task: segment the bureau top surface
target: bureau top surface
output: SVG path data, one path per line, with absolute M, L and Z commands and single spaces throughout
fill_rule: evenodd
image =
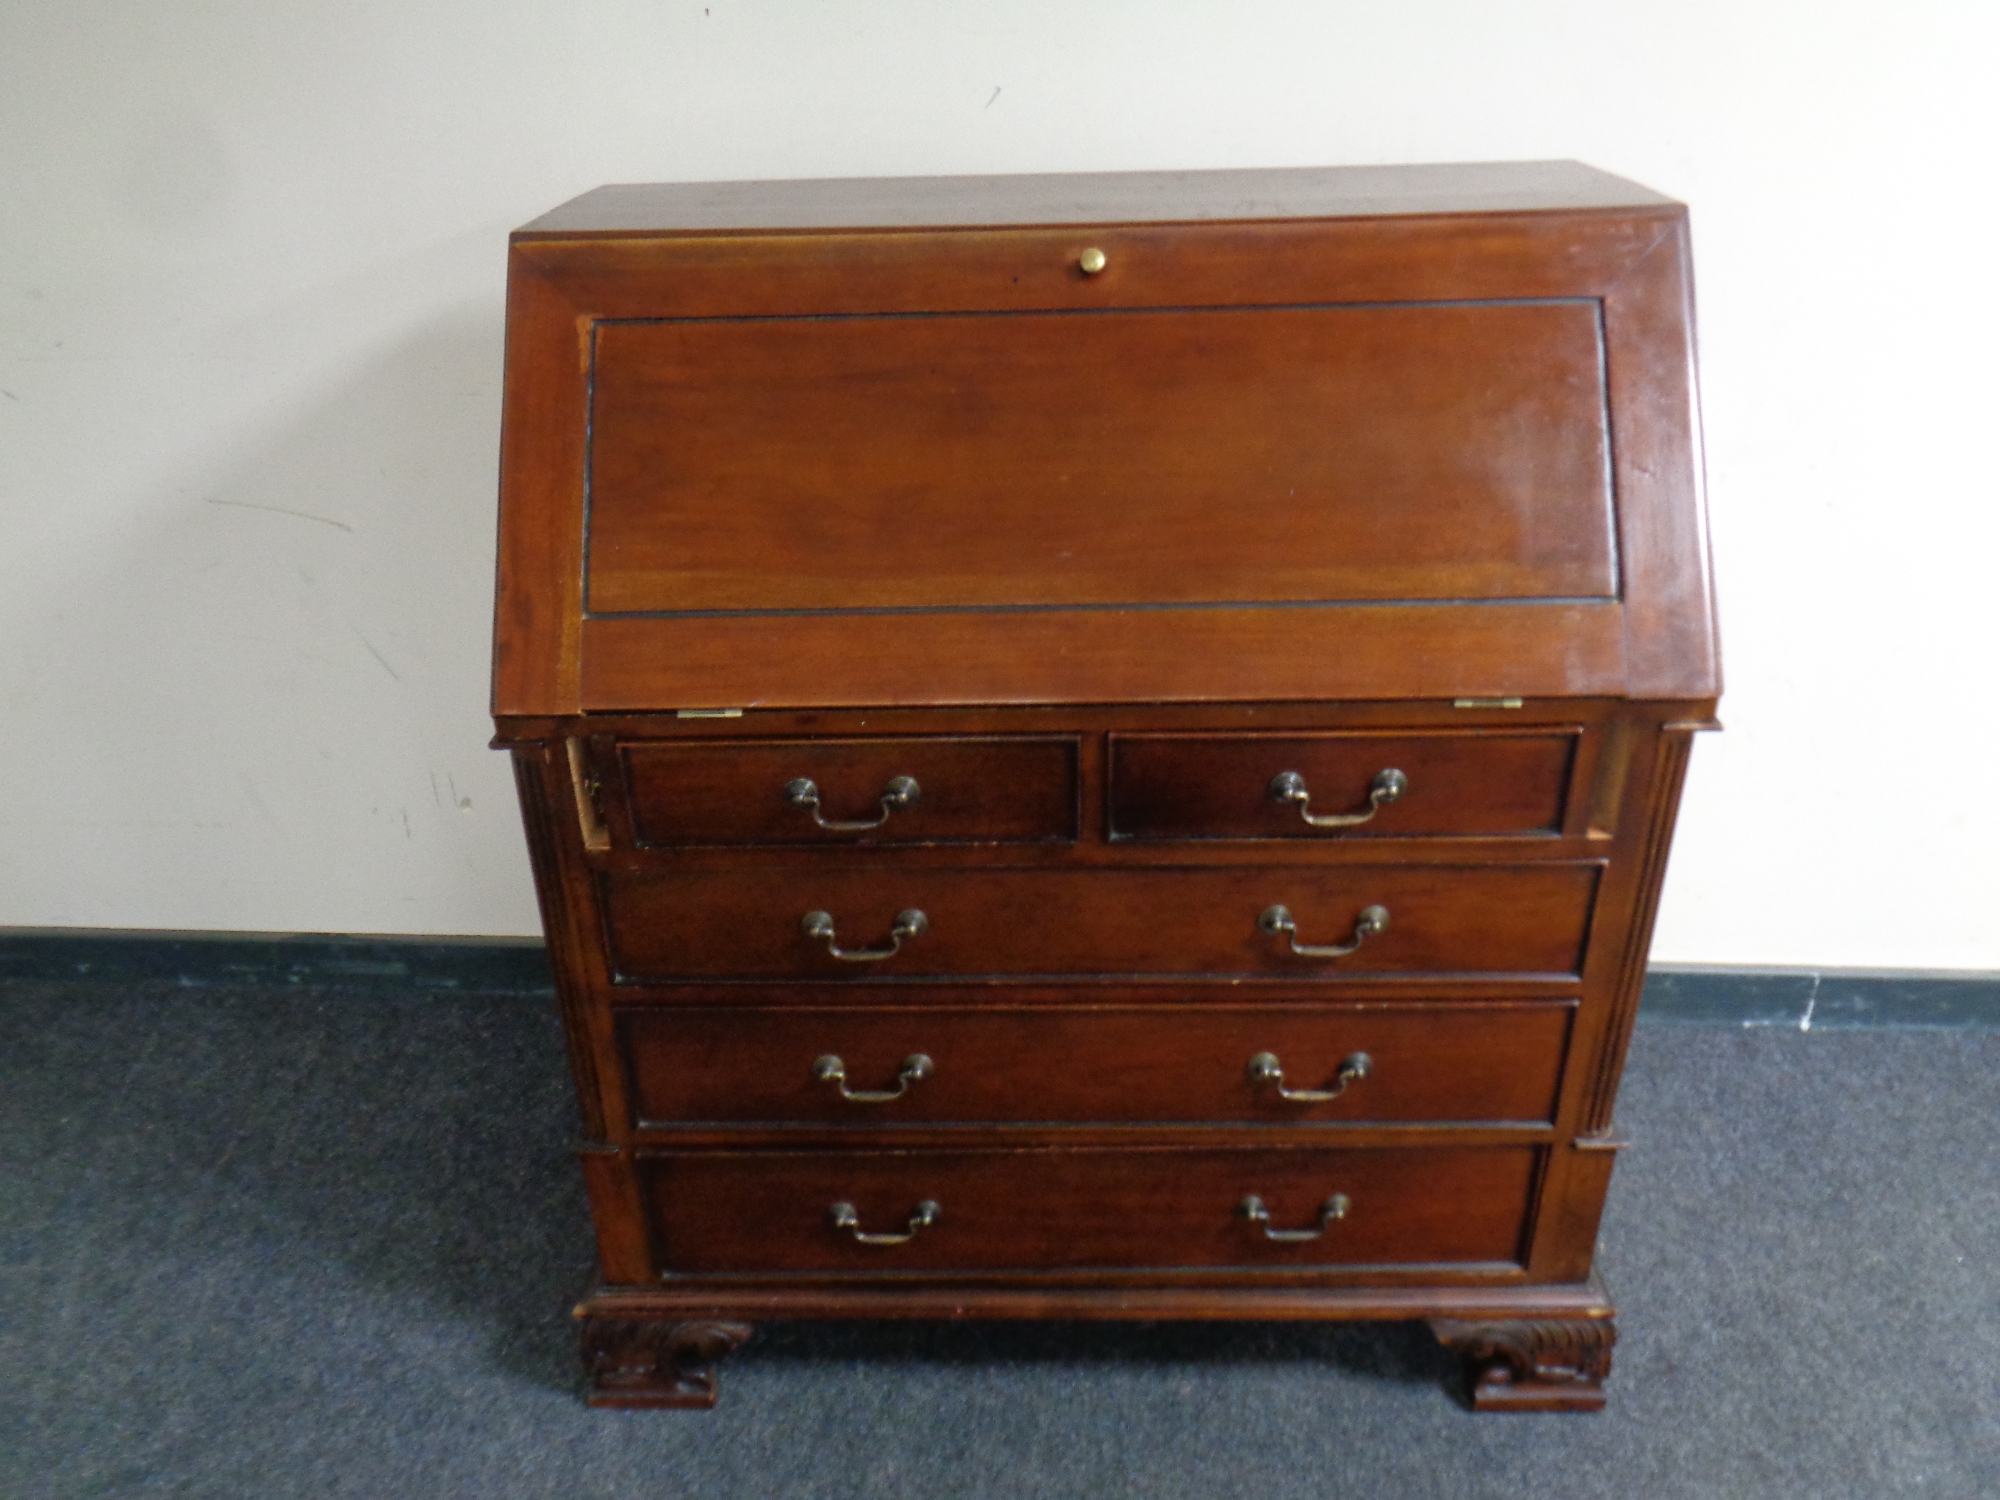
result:
M 1674 207 L 1673 200 L 1627 180 L 1573 161 L 1188 171 L 673 183 L 602 186 L 563 205 L 518 230 L 517 239 L 664 234 L 984 226 L 1064 225 L 1446 215 Z

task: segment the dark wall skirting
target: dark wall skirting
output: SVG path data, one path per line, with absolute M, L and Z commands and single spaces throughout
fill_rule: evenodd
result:
M 93 980 L 109 983 L 166 980 L 192 987 L 227 985 L 324 985 L 501 994 L 553 994 L 551 967 L 541 938 L 369 936 L 107 929 L 0 929 L 0 979 Z
M 1658 965 L 1649 968 L 1640 1019 L 1671 1022 L 1793 1027 L 1801 1030 L 1891 1028 L 2000 1029 L 2000 973 L 1935 970 L 1877 970 Z
M 164 980 L 191 987 L 230 985 L 317 985 L 501 995 L 551 994 L 550 964 L 540 938 L 308 935 L 171 931 L 0 928 L 0 980 L 74 981 L 82 978 L 109 984 Z M 1660 965 L 1650 967 L 1639 1018 L 1666 1023 L 1789 1027 L 1803 1030 L 1873 1028 L 2000 1029 L 2000 973 Z

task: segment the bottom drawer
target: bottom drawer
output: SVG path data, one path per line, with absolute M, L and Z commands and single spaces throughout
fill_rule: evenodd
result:
M 1047 1269 L 1294 1268 L 1308 1266 L 1518 1262 L 1540 1151 L 1531 1147 L 1316 1149 L 1105 1148 L 853 1152 L 705 1151 L 647 1153 L 639 1159 L 651 1202 L 660 1263 L 669 1273 L 1030 1271 Z

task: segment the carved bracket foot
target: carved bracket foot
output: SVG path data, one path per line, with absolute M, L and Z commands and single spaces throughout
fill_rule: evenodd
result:
M 1605 1403 L 1602 1383 L 1609 1373 L 1616 1330 L 1610 1317 L 1479 1322 L 1436 1319 L 1430 1325 L 1439 1342 L 1463 1361 L 1475 1410 L 1599 1410 Z
M 661 1322 L 595 1317 L 585 1319 L 581 1340 L 582 1354 L 590 1382 L 588 1401 L 592 1407 L 627 1408 L 710 1408 L 717 1400 L 715 1364 L 748 1340 L 753 1325 L 727 1322 Z

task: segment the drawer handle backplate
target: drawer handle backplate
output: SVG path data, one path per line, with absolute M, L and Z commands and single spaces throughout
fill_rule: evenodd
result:
M 1314 1229 L 1292 1230 L 1273 1229 L 1270 1224 L 1270 1214 L 1262 1199 L 1254 1194 L 1245 1197 L 1238 1206 L 1238 1214 L 1260 1226 L 1266 1238 L 1274 1242 L 1293 1243 L 1309 1242 L 1321 1238 L 1333 1223 L 1347 1216 L 1350 1204 L 1346 1195 L 1336 1193 L 1325 1201 L 1320 1212 L 1319 1228 Z
M 791 805 L 809 811 L 814 822 L 823 829 L 834 831 L 864 831 L 882 827 L 893 812 L 914 805 L 922 795 L 920 785 L 913 777 L 898 775 L 887 782 L 880 796 L 881 814 L 872 820 L 835 820 L 826 818 L 821 811 L 819 790 L 813 779 L 801 777 L 788 781 L 784 794 Z
M 1369 1075 L 1373 1067 L 1373 1059 L 1364 1052 L 1354 1053 L 1343 1060 L 1336 1075 L 1334 1088 L 1324 1090 L 1287 1088 L 1284 1083 L 1284 1074 L 1277 1055 L 1264 1051 L 1249 1059 L 1247 1072 L 1254 1083 L 1274 1085 L 1278 1095 L 1289 1102 L 1318 1103 L 1337 1099 L 1353 1084 Z
M 1369 822 L 1380 808 L 1399 799 L 1408 790 L 1408 779 L 1403 771 L 1393 768 L 1385 768 L 1376 774 L 1370 784 L 1368 809 L 1364 812 L 1349 814 L 1315 814 L 1310 811 L 1310 794 L 1304 777 L 1299 772 L 1288 770 L 1280 773 L 1269 783 L 1268 794 L 1273 802 L 1295 806 L 1305 824 L 1318 828 L 1336 828 L 1353 826 Z
M 925 1200 L 916 1205 L 909 1219 L 906 1232 L 871 1233 L 861 1230 L 857 1209 L 851 1203 L 839 1202 L 832 1205 L 829 1212 L 834 1229 L 848 1231 L 857 1243 L 872 1245 L 899 1245 L 914 1239 L 921 1230 L 935 1223 L 941 1215 L 941 1205 L 934 1200 Z
M 824 910 L 807 912 L 801 919 L 801 928 L 809 938 L 825 942 L 830 955 L 836 959 L 852 962 L 876 962 L 890 958 L 898 952 L 904 940 L 923 934 L 929 927 L 927 915 L 921 909 L 906 909 L 898 913 L 890 934 L 890 946 L 879 949 L 843 949 L 838 945 L 833 916 Z
M 1348 955 L 1359 949 L 1366 939 L 1386 931 L 1389 925 L 1390 913 L 1386 907 L 1373 905 L 1363 908 L 1356 918 L 1351 943 L 1327 945 L 1300 944 L 1297 939 L 1295 921 L 1288 907 L 1278 904 L 1266 908 L 1258 917 L 1258 926 L 1264 932 L 1275 935 L 1286 935 L 1293 954 L 1311 958 L 1333 958 Z
M 902 1097 L 913 1084 L 930 1076 L 935 1067 L 932 1057 L 917 1052 L 906 1058 L 898 1075 L 898 1086 L 891 1090 L 852 1090 L 847 1086 L 843 1058 L 833 1054 L 821 1055 L 813 1064 L 813 1075 L 817 1080 L 834 1084 L 843 1098 L 852 1102 L 867 1103 L 887 1102 Z

